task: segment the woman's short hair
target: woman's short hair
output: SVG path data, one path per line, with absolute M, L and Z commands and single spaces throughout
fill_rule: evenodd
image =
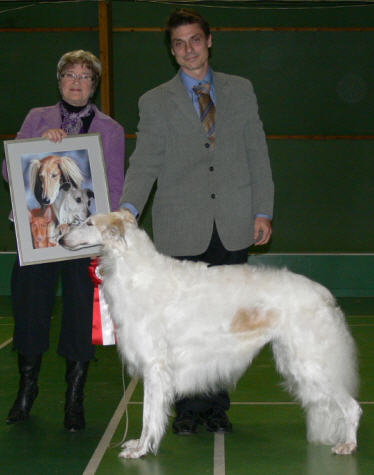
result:
M 62 55 L 58 62 L 57 67 L 57 78 L 59 82 L 61 78 L 61 75 L 67 66 L 76 64 L 80 64 L 85 66 L 92 71 L 92 90 L 95 90 L 99 82 L 101 75 L 101 71 L 102 69 L 100 60 L 92 53 L 88 51 L 82 50 L 75 50 L 66 53 Z
M 167 21 L 165 30 L 167 42 L 170 46 L 171 40 L 171 31 L 176 28 L 183 25 L 193 24 L 197 24 L 201 27 L 207 39 L 210 34 L 210 27 L 208 22 L 198 13 L 192 10 L 184 9 L 179 9 L 173 12 L 172 12 Z

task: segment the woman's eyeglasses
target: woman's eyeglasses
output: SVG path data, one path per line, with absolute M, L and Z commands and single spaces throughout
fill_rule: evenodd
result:
M 92 80 L 92 76 L 88 74 L 76 74 L 72 72 L 61 73 L 61 77 L 69 81 L 78 81 L 89 82 Z

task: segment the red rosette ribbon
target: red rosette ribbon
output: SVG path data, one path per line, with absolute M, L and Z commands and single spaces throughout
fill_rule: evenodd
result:
M 109 345 L 116 344 L 114 324 L 110 316 L 108 306 L 103 295 L 102 284 L 102 280 L 100 272 L 100 260 L 96 258 L 91 260 L 89 267 L 89 275 L 94 285 L 93 310 L 92 342 L 94 345 Z

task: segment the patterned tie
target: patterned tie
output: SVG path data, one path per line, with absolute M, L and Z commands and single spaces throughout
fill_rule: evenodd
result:
M 200 119 L 203 126 L 206 132 L 212 146 L 214 146 L 215 140 L 215 115 L 216 109 L 214 104 L 211 99 L 210 94 L 210 83 L 205 83 L 200 85 L 193 87 L 193 91 L 197 94 L 200 110 Z

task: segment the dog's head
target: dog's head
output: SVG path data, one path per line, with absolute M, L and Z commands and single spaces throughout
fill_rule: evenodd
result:
M 59 212 L 59 218 L 62 222 L 78 224 L 84 222 L 91 214 L 90 207 L 94 199 L 94 192 L 89 189 L 84 189 L 76 188 L 67 182 L 64 185 Z
M 99 245 L 104 246 L 111 246 L 117 241 L 124 239 L 126 230 L 128 226 L 136 226 L 136 219 L 130 211 L 125 210 L 118 211 L 106 214 L 98 214 L 90 216 L 85 222 L 77 226 L 71 226 L 69 230 L 59 239 L 59 244 L 66 248 L 73 250 L 78 250 L 86 247 L 90 247 Z
M 35 197 L 40 204 L 44 206 L 54 203 L 59 193 L 61 186 L 66 182 L 70 183 L 76 188 L 81 186 L 83 179 L 82 173 L 79 167 L 72 158 L 65 156 L 50 155 L 40 160 L 32 160 L 29 171 L 30 175 L 30 186 L 34 193 Z

